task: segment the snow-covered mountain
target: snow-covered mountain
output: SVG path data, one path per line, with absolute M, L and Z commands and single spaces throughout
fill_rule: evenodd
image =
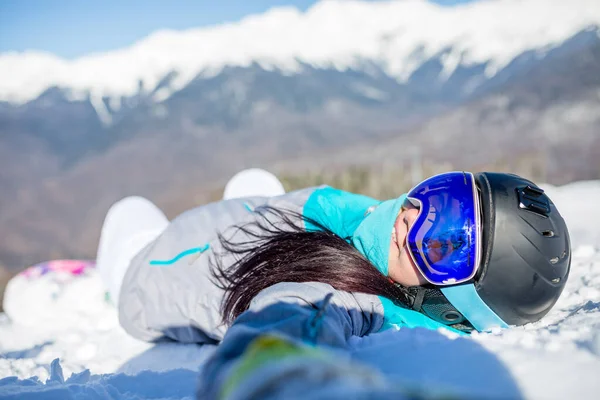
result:
M 472 90 L 486 78 L 491 78 L 521 54 L 533 50 L 538 57 L 586 28 L 600 25 L 600 3 L 596 0 L 487 0 L 454 7 L 444 7 L 421 0 L 405 0 L 374 2 L 339 0 L 323 0 L 303 13 L 292 7 L 275 8 L 263 14 L 250 16 L 236 23 L 183 31 L 159 31 L 127 48 L 67 60 L 42 52 L 7 53 L 0 56 L 0 100 L 20 104 L 33 100 L 52 87 L 63 88 L 71 100 L 90 98 L 100 117 L 109 122 L 111 113 L 119 109 L 123 100 L 143 93 L 151 96 L 154 101 L 163 101 L 198 77 L 213 77 L 228 66 L 247 67 L 256 64 L 267 70 L 278 70 L 287 75 L 300 72 L 307 66 L 318 69 L 355 70 L 377 73 L 381 71 L 401 83 L 407 83 L 413 74 L 433 59 L 439 60 L 441 67 L 435 79 L 447 80 L 461 68 L 479 67 L 480 72 L 464 83 L 466 90 Z

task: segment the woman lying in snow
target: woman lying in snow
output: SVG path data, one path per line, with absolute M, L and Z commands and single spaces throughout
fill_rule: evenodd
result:
M 133 336 L 150 342 L 165 338 L 186 342 L 219 342 L 236 317 L 245 314 L 252 337 L 275 330 L 309 342 L 341 345 L 352 335 L 362 336 L 394 327 L 445 327 L 458 333 L 524 324 L 541 319 L 556 302 L 568 278 L 571 256 L 567 227 L 551 200 L 535 184 L 512 174 L 453 172 L 428 178 L 400 198 L 383 201 L 326 187 L 310 188 L 275 197 L 254 197 L 226 200 L 189 210 L 170 222 L 152 203 L 139 197 L 127 198 L 113 205 L 104 224 L 98 252 L 98 268 L 119 311 L 120 324 Z M 305 322 L 314 309 L 324 310 L 311 329 Z M 320 308 L 325 298 L 330 299 L 331 307 Z

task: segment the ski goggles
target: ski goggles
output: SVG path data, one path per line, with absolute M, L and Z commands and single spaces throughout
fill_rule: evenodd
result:
M 450 172 L 434 176 L 420 183 L 408 192 L 407 200 L 420 211 L 413 225 L 408 229 L 407 242 L 409 252 L 419 270 L 428 282 L 435 285 L 452 285 L 468 281 L 474 277 L 480 264 L 481 242 L 481 223 L 479 198 L 474 175 L 468 172 Z

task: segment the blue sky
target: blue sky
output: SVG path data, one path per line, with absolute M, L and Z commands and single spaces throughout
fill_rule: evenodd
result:
M 93 52 L 105 51 L 126 46 L 156 30 L 164 28 L 179 29 L 217 24 L 237 20 L 249 14 L 260 13 L 274 6 L 291 5 L 303 10 L 314 4 L 317 0 L 169 0 L 26 0 L 0 0 L 0 52 L 25 50 L 29 49 L 49 51 L 65 58 L 72 58 Z M 436 3 L 451 6 L 456 4 L 469 2 L 474 0 L 429 0 Z

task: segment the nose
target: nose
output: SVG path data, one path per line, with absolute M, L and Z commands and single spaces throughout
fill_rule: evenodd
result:
M 410 228 L 414 223 L 420 211 L 416 208 L 413 207 L 406 210 L 404 216 L 404 220 L 406 225 Z

